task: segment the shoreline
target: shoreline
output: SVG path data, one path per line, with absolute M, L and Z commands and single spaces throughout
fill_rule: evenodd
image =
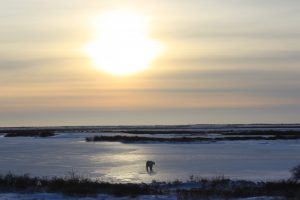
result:
M 191 176 L 188 180 L 184 182 L 177 180 L 170 182 L 157 182 L 155 180 L 148 184 L 144 183 L 119 183 L 103 182 L 99 180 L 93 180 L 77 175 L 73 172 L 71 172 L 66 177 L 54 177 L 50 178 L 42 177 L 32 177 L 28 174 L 22 175 L 16 175 L 9 173 L 4 175 L 0 175 L 0 193 L 23 193 L 27 194 L 36 193 L 55 193 L 72 197 L 94 197 L 100 194 L 110 195 L 116 197 L 135 197 L 145 195 L 176 195 L 177 198 L 189 199 L 198 198 L 216 197 L 223 198 L 234 198 L 264 196 L 276 196 L 293 199 L 296 199 L 300 197 L 300 182 L 294 179 L 289 179 L 277 181 L 263 181 L 235 180 L 222 176 L 209 179 Z

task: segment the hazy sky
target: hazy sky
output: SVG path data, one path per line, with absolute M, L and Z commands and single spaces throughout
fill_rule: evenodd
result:
M 153 124 L 222 123 L 300 123 L 300 0 L 184 0 L 121 0 L 88 0 L 0 0 L 0 126 L 87 125 Z M 81 50 L 95 36 L 95 28 L 92 22 L 102 13 L 115 10 L 129 10 L 149 18 L 150 37 L 163 44 L 164 50 L 145 71 L 130 76 L 118 77 L 103 72 L 93 66 L 91 59 Z

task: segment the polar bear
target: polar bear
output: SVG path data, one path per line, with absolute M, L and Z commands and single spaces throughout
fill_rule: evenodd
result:
M 149 172 L 149 171 L 152 172 L 153 170 L 153 165 L 155 165 L 155 162 L 153 161 L 148 160 L 146 163 L 146 171 Z

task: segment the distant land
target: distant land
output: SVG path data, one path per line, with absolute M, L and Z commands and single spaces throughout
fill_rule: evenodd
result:
M 85 125 L 79 126 L 39 126 L 33 127 L 35 126 L 13 127 L 0 127 L 0 134 L 8 130 L 41 130 L 64 131 L 89 131 L 87 132 L 96 131 L 100 131 L 104 132 L 109 131 L 114 131 L 137 130 L 159 130 L 170 131 L 174 130 L 181 131 L 187 131 L 202 132 L 218 130 L 225 130 L 232 131 L 247 130 L 251 129 L 252 130 L 300 130 L 300 123 L 292 124 L 273 124 L 258 123 L 254 124 L 201 124 L 179 125 L 117 125 L 83 126 Z

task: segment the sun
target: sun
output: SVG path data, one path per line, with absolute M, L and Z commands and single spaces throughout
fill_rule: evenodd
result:
M 114 75 L 130 75 L 141 71 L 147 68 L 150 64 L 159 54 L 161 50 L 161 45 L 156 41 L 155 41 L 148 36 L 148 22 L 141 16 L 131 12 L 111 12 L 103 15 L 97 20 L 96 31 L 96 37 L 85 47 L 85 51 L 92 59 L 96 67 L 101 70 Z

